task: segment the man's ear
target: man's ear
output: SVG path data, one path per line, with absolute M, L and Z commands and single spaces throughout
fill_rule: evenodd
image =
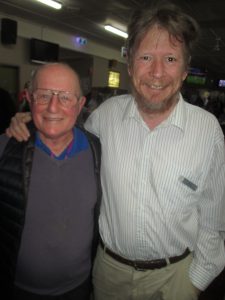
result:
M 130 78 L 132 75 L 132 67 L 128 64 L 127 68 L 129 76 Z
M 29 104 L 30 106 L 31 104 L 31 99 L 32 101 L 31 96 L 32 98 L 31 94 L 28 89 L 25 89 L 24 91 L 26 100 Z
M 188 74 L 188 71 L 185 71 L 182 76 L 182 77 L 183 82 L 186 78 Z
M 85 96 L 81 96 L 78 101 L 79 109 L 79 113 L 80 113 L 82 109 L 86 102 L 86 97 Z

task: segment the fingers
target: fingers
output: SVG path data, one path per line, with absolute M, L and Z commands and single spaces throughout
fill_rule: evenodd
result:
M 30 135 L 29 131 L 27 128 L 26 123 L 30 121 L 31 119 L 31 114 L 30 112 L 20 113 L 22 112 L 18 113 L 13 117 L 12 116 L 9 128 L 6 129 L 6 132 L 5 132 L 8 137 L 13 137 L 19 141 L 27 141 Z

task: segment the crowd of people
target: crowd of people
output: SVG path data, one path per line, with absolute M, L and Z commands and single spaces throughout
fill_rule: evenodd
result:
M 219 122 L 223 130 L 223 131 L 225 135 L 225 92 L 218 90 L 213 90 L 204 88 L 200 89 L 195 89 L 187 88 L 183 90 L 183 95 L 185 98 L 185 100 L 194 105 L 196 105 L 210 112 L 214 115 L 215 115 Z
M 217 118 L 206 110 L 186 102 L 180 90 L 187 76 L 193 50 L 199 37 L 199 27 L 195 20 L 175 5 L 166 4 L 135 11 L 128 26 L 127 53 L 128 71 L 132 87 L 132 93 L 113 97 L 105 101 L 94 110 L 87 119 L 83 129 L 76 126 L 76 120 L 85 103 L 79 83 L 78 75 L 67 65 L 56 63 L 41 66 L 34 74 L 27 95 L 31 112 L 17 114 L 12 120 L 10 126 L 0 138 L 0 212 L 1 216 L 0 231 L 3 236 L 0 246 L 0 280 L 13 299 L 61 299 L 89 300 L 92 284 L 94 300 L 154 300 L 197 300 L 225 267 L 225 249 L 224 245 L 225 231 L 225 159 L 224 136 Z M 96 235 L 99 231 L 97 250 Z M 99 149 L 99 140 L 101 145 L 101 159 Z

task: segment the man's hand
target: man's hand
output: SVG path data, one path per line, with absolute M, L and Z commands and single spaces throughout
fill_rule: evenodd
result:
M 31 114 L 30 112 L 20 112 L 15 114 L 15 116 L 11 118 L 11 120 L 9 128 L 7 128 L 5 132 L 8 137 L 13 137 L 18 141 L 27 141 L 30 135 L 29 131 L 27 128 L 26 123 L 30 121 L 32 119 Z

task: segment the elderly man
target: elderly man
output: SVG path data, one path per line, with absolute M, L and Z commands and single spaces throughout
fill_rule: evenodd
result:
M 42 66 L 33 74 L 30 88 L 27 92 L 27 98 L 29 102 L 34 124 L 29 140 L 24 143 L 20 143 L 3 135 L 0 138 L 0 228 L 1 235 L 0 254 L 0 276 L 1 290 L 6 290 L 8 299 L 68 299 L 89 300 L 91 285 L 90 275 L 92 264 L 92 255 L 95 250 L 97 234 L 97 218 L 100 194 L 99 185 L 99 163 L 100 147 L 97 138 L 74 126 L 85 101 L 81 91 L 78 75 L 68 65 L 55 63 Z

